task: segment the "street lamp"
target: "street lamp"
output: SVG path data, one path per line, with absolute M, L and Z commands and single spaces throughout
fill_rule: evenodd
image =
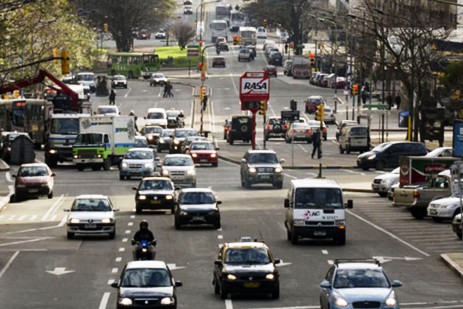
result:
M 196 10 L 195 21 L 197 29 L 199 28 L 199 40 L 202 41 L 202 34 L 204 30 L 203 19 L 203 6 L 205 6 L 207 4 L 220 2 L 221 0 L 206 1 L 206 2 L 203 0 L 201 0 L 201 3 L 197 6 Z M 199 24 L 201 25 L 198 25 L 198 9 L 200 9 L 200 15 Z

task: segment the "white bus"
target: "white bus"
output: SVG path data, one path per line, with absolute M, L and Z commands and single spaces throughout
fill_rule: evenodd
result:
M 227 21 L 228 22 L 230 18 L 230 14 L 232 7 L 229 3 L 219 3 L 216 5 L 215 12 L 215 18 L 218 19 L 223 19 Z
M 211 34 L 211 39 L 212 43 L 216 43 L 216 39 L 219 37 L 224 37 L 228 39 L 228 24 L 226 20 L 213 20 L 210 24 Z
M 246 15 L 240 11 L 232 10 L 230 14 L 230 31 L 235 32 L 237 32 L 238 31 L 240 27 L 244 27 L 246 23 Z
M 256 45 L 257 43 L 257 31 L 255 27 L 240 27 L 239 30 L 239 36 L 241 41 L 241 45 Z

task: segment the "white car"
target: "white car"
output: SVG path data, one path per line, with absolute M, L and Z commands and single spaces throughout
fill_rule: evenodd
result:
M 324 121 L 325 123 L 334 124 L 336 123 L 336 117 L 334 113 L 334 109 L 326 105 L 324 107 Z
M 444 220 L 452 220 L 456 215 L 460 214 L 460 197 L 450 196 L 451 197 L 446 197 L 434 200 L 430 202 L 427 208 L 427 214 L 436 222 L 440 222 Z
M 95 92 L 96 88 L 95 79 L 95 74 L 92 72 L 79 72 L 76 76 L 77 82 L 85 86 L 89 86 L 91 91 L 91 92 Z
M 435 149 L 426 154 L 425 157 L 452 157 L 453 155 L 453 148 L 451 147 L 439 147 Z
M 148 126 L 159 126 L 163 128 L 167 128 L 167 117 L 166 110 L 163 108 L 149 108 L 148 111 L 147 115 L 145 118 L 146 122 L 145 125 Z
M 256 35 L 258 39 L 267 39 L 267 32 L 265 27 L 258 27 L 257 30 L 257 35 Z
M 183 12 L 185 15 L 189 15 L 193 14 L 193 8 L 190 6 L 185 6 Z
M 111 82 L 111 87 L 114 88 L 122 87 L 123 88 L 127 88 L 127 80 L 125 76 L 123 75 L 114 75 Z
M 193 160 L 190 155 L 184 154 L 170 154 L 165 157 L 161 166 L 161 176 L 168 177 L 173 181 L 175 185 L 181 186 L 185 186 L 196 187 L 196 168 Z
M 373 191 L 377 193 L 382 197 L 386 197 L 391 186 L 399 182 L 400 176 L 400 167 L 398 167 L 389 173 L 386 173 L 376 176 L 373 181 L 371 185 Z
M 90 235 L 95 235 L 108 234 L 110 239 L 114 239 L 116 230 L 116 221 L 114 213 L 119 210 L 114 208 L 112 203 L 108 196 L 102 195 L 81 195 L 76 197 L 70 209 L 64 209 L 65 212 L 68 212 L 67 223 L 67 239 L 73 239 L 76 234 Z
M 160 31 L 156 33 L 155 34 L 155 39 L 166 39 L 166 35 L 167 36 L 165 31 L 163 30 Z
M 150 86 L 158 86 L 156 85 L 164 86 L 164 84 L 168 82 L 168 80 L 164 74 L 159 72 L 156 72 L 152 74 L 150 82 Z
M 117 106 L 115 105 L 100 105 L 99 107 L 98 105 L 96 112 L 94 112 L 98 115 L 113 116 L 119 116 L 120 114 L 120 112 Z
M 124 156 L 120 165 L 119 170 L 119 180 L 129 179 L 132 177 L 146 177 L 153 176 L 156 168 L 156 162 L 159 158 L 155 154 L 154 150 L 150 148 L 130 148 Z

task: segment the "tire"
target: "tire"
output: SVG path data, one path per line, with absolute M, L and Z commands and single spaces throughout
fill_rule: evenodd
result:
M 215 224 L 214 225 L 215 230 L 216 229 L 220 229 L 221 227 L 221 221 L 220 220 Z
M 415 209 L 411 208 L 410 211 L 412 215 L 415 219 L 421 220 L 425 218 L 427 214 L 426 211 L 426 209 Z
M 76 167 L 78 171 L 83 171 L 85 168 L 85 166 L 81 164 L 77 164 Z
M 75 234 L 71 232 L 67 232 L 67 239 L 73 239 L 75 236 Z
M 218 162 L 214 163 L 212 163 L 213 168 L 214 167 L 218 167 Z
M 113 233 L 109 233 L 109 239 L 115 239 L 115 232 L 111 232 Z
M 292 237 L 291 232 L 290 233 L 289 229 L 287 229 L 287 240 L 290 241 L 291 241 Z
M 225 289 L 222 283 L 219 288 L 219 290 L 220 298 L 224 300 L 225 299 L 227 299 L 228 294 L 228 290 L 227 292 L 226 287 Z
M 58 161 L 54 158 L 47 158 L 46 157 L 45 162 L 50 168 L 54 168 L 58 166 L 57 165 Z
M 217 295 L 220 294 L 220 290 L 219 285 L 215 282 L 217 281 L 213 280 L 214 289 L 214 293 Z
M 234 141 L 231 137 L 229 140 L 229 144 L 232 145 L 233 145 Z
M 436 217 L 432 217 L 432 220 L 437 223 L 440 223 L 444 220 L 442 218 Z
M 377 163 L 376 161 L 375 168 L 375 169 L 380 171 L 384 170 L 385 166 L 385 163 L 382 161 L 378 161 Z
M 129 180 L 131 179 L 131 176 L 126 176 L 126 179 Z
M 121 175 L 119 175 L 119 179 L 121 180 L 125 180 L 125 176 Z
M 101 166 L 99 165 L 94 165 L 90 168 L 94 171 L 99 171 L 101 168 Z
M 246 133 L 248 130 L 248 126 L 246 124 L 242 124 L 240 127 L 240 131 L 243 133 Z
M 346 241 L 346 237 L 345 233 L 344 233 L 339 236 L 340 237 L 335 238 L 335 243 L 339 245 L 345 245 Z
M 463 237 L 462 232 L 456 232 L 457 237 L 458 237 L 461 241 Z
M 53 197 L 53 191 L 52 191 L 47 195 L 48 199 L 52 199 Z
M 142 209 L 137 207 L 136 208 L 136 212 L 137 214 L 141 214 L 142 213 Z
M 171 207 L 170 212 L 171 214 L 175 214 L 175 208 L 173 207 Z
M 348 154 L 350 154 L 351 150 L 350 147 L 347 147 L 346 152 Z
M 174 224 L 175 226 L 176 231 L 177 230 L 180 230 L 181 229 L 181 225 L 180 224 L 176 219 Z
M 379 196 L 383 197 L 387 197 L 388 193 L 386 192 L 378 192 Z
M 275 299 L 275 300 L 280 298 L 280 288 L 278 283 L 275 289 L 272 293 L 271 297 L 273 298 L 271 299 Z
M 107 171 L 110 170 L 111 166 L 111 158 L 106 158 L 104 161 L 103 165 L 103 169 Z

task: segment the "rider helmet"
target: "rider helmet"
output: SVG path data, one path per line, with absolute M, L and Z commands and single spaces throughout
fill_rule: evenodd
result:
M 140 222 L 140 226 L 141 230 L 142 228 L 146 229 L 148 228 L 148 224 L 147 220 L 143 220 Z

